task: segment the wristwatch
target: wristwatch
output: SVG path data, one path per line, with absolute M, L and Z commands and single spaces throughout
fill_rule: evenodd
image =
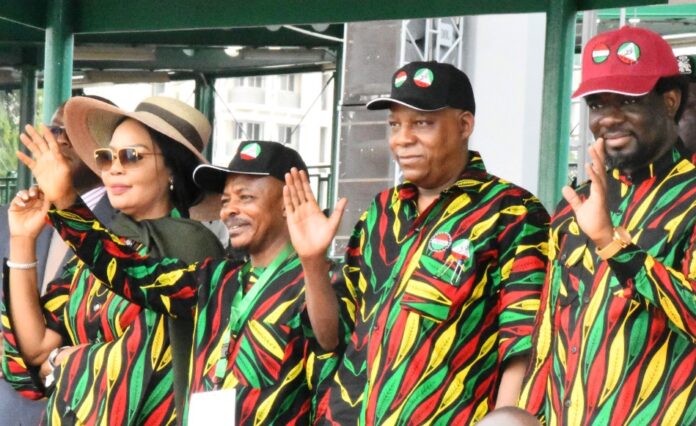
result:
M 598 256 L 604 260 L 610 259 L 615 255 L 622 249 L 628 246 L 632 241 L 630 234 L 626 230 L 625 228 L 619 226 L 614 228 L 613 231 L 612 241 L 607 245 L 601 249 L 597 247 L 595 251 Z
M 57 366 L 56 363 L 56 359 L 59 354 L 62 350 L 66 348 L 64 345 L 63 347 L 59 347 L 55 348 L 50 352 L 48 356 L 47 361 L 51 369 L 50 373 L 44 378 L 44 385 L 46 389 L 50 389 L 53 384 L 55 380 L 54 371 Z

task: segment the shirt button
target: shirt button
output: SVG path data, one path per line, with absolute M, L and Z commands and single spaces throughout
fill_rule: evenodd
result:
M 567 408 L 571 406 L 571 402 L 570 399 L 566 399 L 564 402 L 564 406 Z
M 572 346 L 571 349 L 571 353 L 577 353 L 577 348 L 576 346 Z
M 100 310 L 102 306 L 100 303 L 97 303 L 93 305 L 93 311 L 96 312 Z
M 583 298 L 583 302 L 586 304 L 588 304 L 590 301 L 590 297 L 588 296 L 584 296 Z
M 565 262 L 567 258 L 567 253 L 566 255 L 565 253 L 561 255 L 561 261 Z

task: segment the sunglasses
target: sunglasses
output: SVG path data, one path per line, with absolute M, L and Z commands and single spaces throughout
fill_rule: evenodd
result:
M 52 133 L 53 137 L 57 139 L 58 138 L 63 134 L 65 133 L 65 128 L 62 126 L 50 126 L 48 130 Z
M 105 171 L 110 169 L 115 158 L 118 158 L 121 166 L 125 168 L 134 165 L 146 155 L 163 155 L 160 153 L 138 152 L 136 148 L 121 148 L 114 152 L 112 149 L 108 148 L 95 149 L 94 154 L 97 167 L 100 171 Z

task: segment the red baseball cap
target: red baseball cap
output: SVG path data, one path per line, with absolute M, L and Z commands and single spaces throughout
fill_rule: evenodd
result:
M 660 78 L 679 75 L 678 63 L 670 46 L 658 33 L 642 28 L 625 26 L 619 29 L 599 34 L 590 40 L 583 51 L 582 74 L 581 84 L 571 97 L 575 98 L 582 97 L 596 93 L 609 92 L 632 96 L 641 96 L 650 92 Z

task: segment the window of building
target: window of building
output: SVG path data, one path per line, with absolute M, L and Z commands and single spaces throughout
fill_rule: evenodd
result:
M 235 86 L 251 87 L 262 88 L 264 87 L 264 80 L 262 76 L 250 76 L 246 77 L 234 78 Z
M 262 135 L 262 124 L 253 122 L 237 122 L 235 127 L 234 134 L 234 139 L 251 140 L 260 140 Z
M 280 75 L 279 78 L 280 84 L 280 88 L 281 90 L 290 91 L 295 91 L 296 89 L 296 80 L 297 76 L 294 74 L 288 74 L 284 75 Z
M 331 133 L 328 127 L 320 127 L 319 154 L 319 163 L 331 163 Z
M 292 146 L 294 148 L 298 148 L 299 132 L 299 128 L 294 130 L 293 133 L 294 126 L 286 125 L 278 125 L 278 134 L 279 142 Z

